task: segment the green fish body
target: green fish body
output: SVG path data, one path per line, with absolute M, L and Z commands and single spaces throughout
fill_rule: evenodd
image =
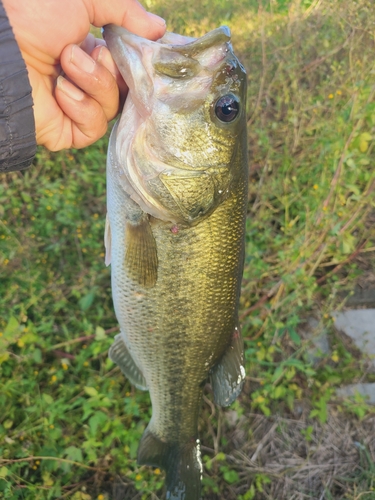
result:
M 238 320 L 238 306 L 243 266 L 248 173 L 245 105 L 246 85 L 245 71 L 233 54 L 228 27 L 219 28 L 196 40 L 168 33 L 158 43 L 143 39 L 110 24 L 104 30 L 105 39 L 118 67 L 129 87 L 129 94 L 122 114 L 111 135 L 107 162 L 108 210 L 105 239 L 107 264 L 111 263 L 113 302 L 121 330 L 110 350 L 110 357 L 137 388 L 151 391 L 152 418 L 141 440 L 138 452 L 138 463 L 161 467 L 166 470 L 167 500 L 200 500 L 202 467 L 198 435 L 198 418 L 204 382 L 210 379 L 216 403 L 223 406 L 231 404 L 241 391 L 245 377 L 242 342 Z

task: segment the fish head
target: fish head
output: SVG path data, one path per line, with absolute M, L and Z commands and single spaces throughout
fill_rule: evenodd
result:
M 156 42 L 141 38 L 120 27 L 109 25 L 104 28 L 104 38 L 119 69 L 129 88 L 129 92 L 117 130 L 116 145 L 116 165 L 121 171 L 121 182 L 124 188 L 141 207 L 147 213 L 164 220 L 194 224 L 211 213 L 229 194 L 232 181 L 238 174 L 238 163 L 234 159 L 246 134 L 246 72 L 232 51 L 229 27 L 220 27 L 197 39 L 169 33 Z

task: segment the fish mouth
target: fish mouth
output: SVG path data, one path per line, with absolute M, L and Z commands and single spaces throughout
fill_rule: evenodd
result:
M 137 59 L 142 59 L 149 78 L 148 85 L 153 84 L 150 80 L 150 65 L 160 74 L 179 79 L 195 76 L 205 68 L 212 70 L 224 59 L 231 48 L 230 43 L 231 36 L 228 26 L 222 26 L 213 30 L 199 38 L 187 37 L 168 32 L 158 41 L 151 41 L 134 34 L 124 28 L 108 23 L 102 30 L 103 36 L 112 55 L 123 77 L 128 84 L 130 89 L 132 82 L 127 82 L 133 72 L 137 72 L 137 81 L 141 75 L 137 66 Z

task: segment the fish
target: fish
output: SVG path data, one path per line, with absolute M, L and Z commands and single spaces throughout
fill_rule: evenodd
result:
M 245 227 L 247 207 L 248 171 L 246 122 L 246 71 L 232 51 L 230 28 L 222 26 L 196 39 L 168 32 L 158 41 L 147 40 L 115 25 L 106 25 L 103 30 L 104 38 L 114 60 L 129 89 L 123 110 L 110 135 L 107 159 L 107 216 L 105 233 L 106 265 L 110 264 L 113 303 L 120 330 L 109 350 L 109 356 L 133 385 L 150 393 L 152 415 L 140 441 L 137 457 L 138 464 L 159 467 L 166 471 L 166 498 L 170 500 L 197 500 L 201 498 L 202 465 L 198 429 L 198 420 L 203 388 L 208 380 L 211 384 L 215 402 L 222 407 L 229 406 L 241 392 L 245 379 L 243 341 L 237 316 L 245 251 Z

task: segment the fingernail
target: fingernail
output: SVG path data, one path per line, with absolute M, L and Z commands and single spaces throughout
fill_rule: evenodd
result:
M 164 27 L 166 26 L 166 22 L 164 19 L 157 15 L 150 12 L 147 12 L 148 16 L 157 24 Z
M 111 62 L 111 57 L 109 51 L 106 46 L 101 46 L 96 56 L 96 62 L 102 64 L 106 62 Z
M 66 95 L 72 99 L 76 101 L 81 101 L 84 99 L 85 95 L 82 91 L 62 76 L 58 76 L 56 86 Z
M 95 66 L 95 61 L 85 52 L 78 46 L 74 45 L 72 49 L 71 55 L 70 62 L 82 70 L 87 73 L 93 73 Z

